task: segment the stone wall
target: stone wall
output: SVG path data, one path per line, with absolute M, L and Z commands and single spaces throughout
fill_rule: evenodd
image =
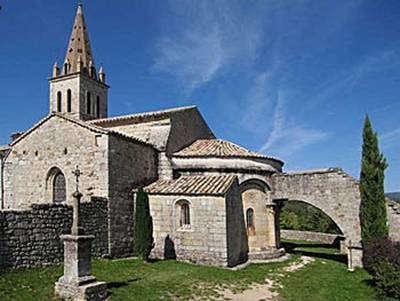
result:
M 343 236 L 335 234 L 331 234 L 318 232 L 305 231 L 291 230 L 285 230 L 281 229 L 280 234 L 282 239 L 296 240 L 300 240 L 314 242 L 319 242 L 323 244 L 333 244 L 338 242 L 338 241 L 343 239 Z
M 87 110 L 87 98 L 86 93 L 91 92 L 92 111 L 94 112 L 95 104 L 97 100 L 97 96 L 99 96 L 100 104 L 99 112 L 100 114 L 100 118 L 106 118 L 108 110 L 108 89 L 105 85 L 82 74 L 71 74 L 71 75 L 50 79 L 50 104 L 49 109 L 50 113 L 57 112 L 57 93 L 61 91 L 62 97 L 62 113 L 74 118 L 86 120 L 95 118 L 95 114 L 89 115 L 86 114 Z M 71 113 L 67 112 L 67 93 L 68 89 L 71 90 Z
M 361 229 L 359 217 L 360 195 L 358 182 L 353 178 L 340 169 L 336 168 L 290 173 L 275 174 L 272 178 L 273 182 L 273 198 L 279 202 L 284 200 L 289 201 L 291 200 L 302 201 L 322 210 L 326 214 L 335 222 L 343 234 L 345 240 L 342 244 L 342 251 L 344 245 L 349 245 L 353 246 L 352 253 L 348 255 L 349 263 L 349 267 L 353 268 L 358 266 L 362 267 Z
M 273 199 L 282 199 L 302 201 L 314 206 L 320 209 L 334 221 L 340 229 L 347 240 L 351 240 L 353 246 L 360 246 L 361 240 L 361 233 L 359 217 L 360 196 L 358 182 L 338 168 L 324 169 L 324 170 L 277 174 L 272 177 L 273 181 Z
M 247 238 L 246 230 L 245 221 L 243 213 L 243 205 L 240 193 L 238 182 L 235 182 L 229 190 L 226 195 L 226 217 L 227 239 L 228 262 L 228 266 L 232 267 L 247 261 L 248 257 L 249 248 Z
M 396 241 L 400 241 L 400 204 L 397 203 L 387 199 L 387 212 L 389 228 L 389 235 L 392 240 Z
M 227 235 L 225 198 L 222 196 L 194 196 L 160 195 L 149 195 L 150 207 L 151 214 L 153 218 L 153 234 L 155 242 L 155 247 L 152 251 L 151 257 L 156 258 L 175 258 L 179 260 L 186 260 L 199 263 L 227 266 Z M 179 208 L 176 203 L 181 200 L 185 200 L 189 202 L 190 206 L 190 217 L 191 223 L 190 227 L 179 227 Z
M 157 165 L 158 155 L 154 148 L 148 145 L 141 143 L 110 136 L 109 141 L 109 201 L 110 217 L 109 221 L 110 227 L 110 255 L 114 257 L 122 257 L 132 254 L 133 248 L 134 207 L 132 193 L 132 189 L 144 186 L 149 184 L 157 179 Z
M 167 146 L 166 150 L 167 156 L 171 156 L 174 153 L 191 144 L 195 141 L 199 139 L 212 139 L 216 137 L 214 135 L 197 108 L 193 106 L 193 108 L 186 110 L 177 111 L 170 115 L 171 121 L 171 130 L 169 134 Z
M 246 210 L 252 209 L 254 213 L 254 229 L 248 231 L 248 236 L 249 252 L 254 253 L 262 251 L 266 247 L 276 247 L 275 241 L 274 237 L 275 237 L 274 233 L 270 233 L 268 217 L 268 210 L 265 203 L 270 203 L 270 191 L 265 191 L 267 187 L 259 187 L 250 181 L 241 185 L 243 205 L 243 211 L 242 215 L 246 217 Z
M 82 174 L 80 181 L 80 189 L 83 194 L 83 201 L 89 201 L 91 196 L 108 197 L 108 136 L 90 130 L 59 116 L 53 115 L 34 130 L 13 145 L 12 150 L 6 160 L 4 169 L 5 209 L 19 209 L 28 208 L 34 202 L 52 203 L 52 185 L 49 171 L 56 167 L 62 171 L 66 180 L 66 187 L 67 203 L 72 200 L 68 198 L 75 189 L 75 179 L 72 172 L 78 164 Z
M 69 233 L 72 225 L 72 207 L 65 205 L 33 204 L 29 210 L 0 210 L 0 269 L 10 267 L 25 267 L 36 266 L 60 263 L 63 259 L 63 247 L 59 237 L 60 235 Z M 82 225 L 85 229 L 87 233 L 95 236 L 92 246 L 92 251 L 95 256 L 107 255 L 108 250 L 107 200 L 99 198 L 93 198 L 91 202 L 81 204 L 81 211 Z

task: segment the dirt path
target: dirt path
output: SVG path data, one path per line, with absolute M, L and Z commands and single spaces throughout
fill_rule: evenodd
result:
M 280 285 L 272 280 L 267 278 L 263 284 L 255 284 L 248 289 L 236 294 L 229 290 L 225 291 L 221 300 L 244 301 L 274 301 L 278 300 L 279 293 L 272 291 L 273 286 Z M 315 260 L 314 258 L 306 256 L 301 256 L 300 262 L 295 262 L 286 267 L 281 270 L 282 274 L 274 274 L 279 277 L 284 275 L 284 273 L 288 273 L 296 271 L 302 268 L 306 265 Z

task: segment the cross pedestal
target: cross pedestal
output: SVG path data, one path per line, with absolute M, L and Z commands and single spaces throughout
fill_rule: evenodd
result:
M 92 235 L 83 235 L 83 231 L 80 225 L 79 213 L 81 194 L 78 190 L 78 181 L 80 173 L 78 169 L 74 173 L 77 178 L 77 189 L 73 196 L 73 223 L 71 231 L 71 235 L 62 235 L 61 239 L 64 245 L 64 273 L 55 284 L 55 293 L 59 296 L 64 299 L 79 301 L 99 301 L 106 300 L 107 294 L 107 286 L 105 282 L 98 282 L 95 277 L 91 275 L 91 243 L 94 238 Z
M 56 294 L 65 299 L 80 300 L 91 300 L 89 301 L 105 300 L 107 296 L 107 286 L 105 282 L 98 282 L 95 277 L 91 275 L 91 243 L 95 236 L 83 235 L 62 235 L 61 238 L 64 244 L 64 274 L 55 285 L 55 290 Z

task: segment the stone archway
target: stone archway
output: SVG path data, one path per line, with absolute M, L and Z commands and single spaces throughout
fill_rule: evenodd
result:
M 361 231 L 359 216 L 360 196 L 358 182 L 340 169 L 334 168 L 321 170 L 293 173 L 286 173 L 276 174 L 272 177 L 274 190 L 272 196 L 274 200 L 278 205 L 287 200 L 300 200 L 313 206 L 321 210 L 333 220 L 342 232 L 345 239 L 346 246 L 350 247 L 348 254 L 349 258 L 349 264 L 352 266 L 362 266 Z

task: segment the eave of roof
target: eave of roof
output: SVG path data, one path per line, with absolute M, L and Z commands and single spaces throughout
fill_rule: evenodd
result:
M 76 119 L 67 117 L 67 116 L 57 113 L 52 113 L 47 116 L 38 122 L 27 131 L 23 134 L 17 139 L 10 144 L 10 146 L 13 146 L 23 139 L 43 124 L 50 119 L 54 117 L 58 117 L 75 124 L 94 132 L 102 134 L 111 135 L 125 139 L 143 144 L 152 147 L 152 145 L 144 141 L 138 139 L 134 137 L 126 135 L 122 133 L 116 131 L 105 129 L 101 127 L 89 124 L 89 123 Z
M 109 126 L 118 125 L 121 123 L 132 122 L 137 123 L 135 122 L 140 122 L 151 121 L 157 119 L 164 118 L 168 118 L 172 114 L 178 112 L 195 109 L 198 108 L 195 106 L 186 106 L 180 107 L 156 111 L 144 112 L 127 115 L 117 116 L 108 118 L 98 119 L 88 121 L 86 122 L 93 125 L 104 126 Z
M 199 175 L 194 175 L 190 176 L 182 176 L 177 179 L 169 180 L 159 180 L 145 187 L 144 191 L 149 194 L 160 195 L 198 195 L 221 196 L 225 195 L 228 190 L 237 178 L 237 176 L 233 175 L 207 176 Z
M 190 145 L 173 154 L 173 157 L 180 158 L 247 158 L 254 158 L 272 160 L 277 162 L 283 165 L 285 163 L 283 161 L 277 158 L 267 156 L 248 150 L 245 148 L 229 141 L 218 139 L 199 139 L 194 142 Z

